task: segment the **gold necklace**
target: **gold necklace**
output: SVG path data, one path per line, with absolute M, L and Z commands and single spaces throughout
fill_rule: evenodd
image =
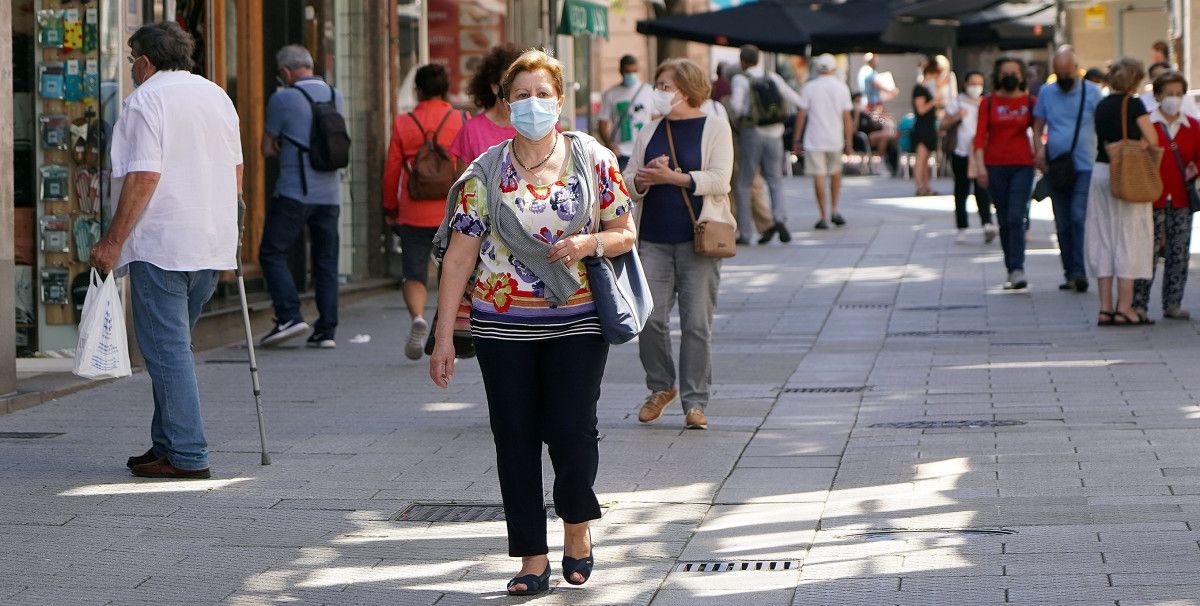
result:
M 557 149 L 559 138 L 556 134 L 555 140 L 549 153 L 539 162 L 531 167 L 527 166 L 521 159 L 520 154 L 518 154 L 514 143 L 513 156 L 519 165 L 531 175 L 537 183 L 534 184 L 538 186 L 543 186 L 541 175 L 537 171 L 545 165 L 554 154 Z

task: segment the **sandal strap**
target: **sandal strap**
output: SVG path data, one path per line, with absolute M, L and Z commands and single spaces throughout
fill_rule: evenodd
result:
M 515 577 L 509 581 L 507 587 L 511 589 L 515 584 L 524 584 L 527 589 L 535 589 L 541 587 L 541 576 L 536 574 L 530 574 L 517 577 Z

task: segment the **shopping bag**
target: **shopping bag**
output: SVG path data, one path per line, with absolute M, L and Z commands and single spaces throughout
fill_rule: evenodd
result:
M 75 358 L 74 374 L 86 378 L 95 380 L 125 377 L 131 374 L 124 310 L 120 296 L 118 279 L 111 273 L 101 281 L 97 269 L 92 269 L 89 285 L 82 312 Z

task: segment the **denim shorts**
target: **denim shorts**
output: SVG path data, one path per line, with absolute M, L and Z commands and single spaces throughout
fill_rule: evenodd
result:
M 438 227 L 418 227 L 407 225 L 395 225 L 392 230 L 400 237 L 402 252 L 401 264 L 404 281 L 414 280 L 427 285 L 429 261 L 433 246 L 433 239 L 438 231 Z

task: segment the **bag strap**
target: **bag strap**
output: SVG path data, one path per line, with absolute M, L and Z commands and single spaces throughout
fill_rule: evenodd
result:
M 414 113 L 410 111 L 407 114 L 417 127 L 422 137 L 423 141 L 429 141 L 429 136 L 427 132 L 423 126 L 417 118 Z
M 1184 180 L 1185 186 L 1185 191 L 1188 186 L 1188 181 L 1186 177 L 1187 172 L 1176 143 L 1170 132 L 1170 126 L 1164 124 L 1163 129 L 1180 172 L 1181 176 Z M 1173 200 L 1166 205 L 1167 211 L 1169 213 L 1174 202 Z M 1181 119 L 1188 120 L 1188 116 L 1181 116 Z
M 447 111 L 444 115 L 441 121 L 438 126 L 435 130 L 432 136 L 432 140 L 436 143 L 437 137 L 439 135 L 442 128 L 447 121 L 450 115 L 454 113 L 453 111 Z
M 663 123 L 665 127 L 672 164 L 674 164 L 676 172 L 682 172 L 682 168 L 678 161 L 673 140 L 673 136 L 670 121 L 664 118 Z M 698 226 L 698 221 L 692 203 L 690 195 L 685 187 L 678 186 L 683 195 L 683 200 L 688 211 L 689 216 L 694 227 Z
M 1086 81 L 1080 81 L 1081 91 L 1081 100 L 1077 114 L 1074 133 L 1071 147 L 1069 153 L 1073 155 L 1076 149 L 1078 139 L 1081 126 L 1082 114 L 1084 110 L 1086 94 Z
M 1128 138 L 1127 118 L 1128 114 L 1128 106 L 1131 95 L 1127 94 L 1122 98 L 1121 116 L 1122 140 L 1127 140 Z

